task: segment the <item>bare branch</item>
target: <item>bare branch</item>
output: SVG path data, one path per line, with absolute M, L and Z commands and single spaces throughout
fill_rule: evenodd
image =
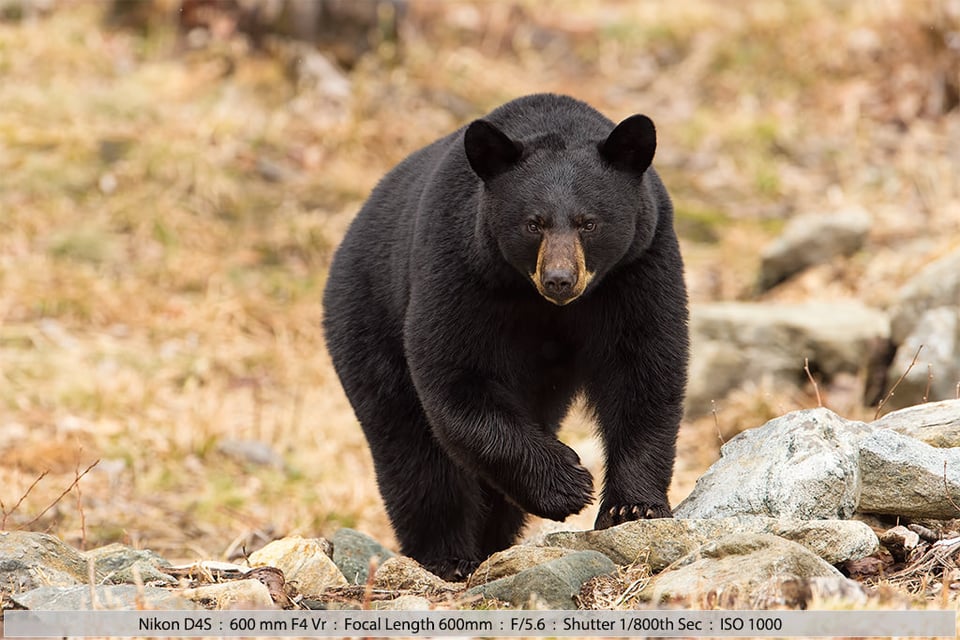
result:
M 712 413 L 714 418 L 716 430 L 720 441 L 721 442 L 721 446 L 725 444 L 725 440 L 722 434 L 720 426 L 716 403 L 715 400 L 711 400 L 712 408 Z
M 944 463 L 943 478 L 945 490 L 945 495 L 949 503 L 957 510 L 958 514 L 960 514 L 960 508 L 950 495 L 949 487 L 947 479 L 947 462 L 945 459 Z
M 874 417 L 874 421 L 879 418 L 883 407 L 894 394 L 896 389 L 916 364 L 921 351 L 924 345 L 921 344 L 918 348 L 910 364 L 898 379 L 884 398 L 879 403 Z
M 7 518 L 15 512 L 30 493 L 49 472 L 49 469 L 41 473 L 31 484 L 21 496 L 17 502 L 9 511 L 4 506 L 2 510 L 2 519 L 0 519 L 0 529 L 6 530 Z
M 99 458 L 91 464 L 81 473 L 77 475 L 72 483 L 50 504 L 45 508 L 33 519 L 24 526 L 28 528 L 35 523 L 48 511 L 62 499 L 78 484 L 80 480 L 100 462 Z
M 75 467 L 75 479 L 73 485 L 76 491 L 76 496 L 77 506 L 80 517 L 81 539 L 81 544 L 80 549 L 85 550 L 87 541 L 86 537 L 85 518 L 85 513 L 83 507 L 82 494 L 79 482 L 80 478 L 79 467 L 79 451 L 78 454 L 77 463 Z
M 804 370 L 814 389 L 818 403 L 818 407 L 823 407 L 823 404 L 818 385 L 813 377 L 809 367 L 809 362 L 808 358 L 804 358 Z

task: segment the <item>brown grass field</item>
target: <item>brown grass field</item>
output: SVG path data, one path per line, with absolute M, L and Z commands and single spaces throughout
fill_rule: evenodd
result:
M 331 368 L 321 332 L 321 295 L 331 254 L 349 221 L 380 176 L 411 151 L 513 97 L 537 91 L 570 92 L 617 120 L 638 111 L 652 116 L 661 132 L 656 165 L 675 199 L 693 301 L 758 299 L 754 292 L 759 250 L 792 214 L 864 207 L 876 219 L 868 248 L 851 259 L 815 268 L 759 300 L 858 299 L 881 307 L 922 264 L 960 245 L 960 12 L 950 0 L 839 3 L 826 0 L 721 2 L 616 1 L 416 2 L 399 48 L 385 43 L 339 80 L 295 81 L 279 47 L 256 52 L 229 29 L 202 47 L 190 47 L 162 20 L 146 33 L 104 26 L 104 3 L 73 0 L 42 17 L 0 22 L 0 495 L 3 527 L 49 531 L 82 548 L 120 541 L 177 559 L 221 558 L 280 535 L 324 536 L 350 525 L 395 546 L 377 491 L 365 442 Z M 797 408 L 816 406 L 810 390 L 779 389 L 759 380 L 744 380 L 744 389 L 718 407 L 717 421 L 728 434 Z M 683 426 L 672 500 L 681 500 L 718 453 L 717 423 L 709 417 Z M 597 473 L 603 461 L 586 420 L 574 415 L 562 435 Z M 852 418 L 873 415 L 850 393 L 825 388 L 825 404 Z M 257 464 L 223 446 L 251 439 L 277 463 Z M 595 514 L 588 510 L 566 525 L 589 528 Z

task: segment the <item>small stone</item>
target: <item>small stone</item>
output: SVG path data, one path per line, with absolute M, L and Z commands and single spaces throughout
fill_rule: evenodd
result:
M 301 595 L 317 596 L 330 587 L 347 586 L 347 580 L 327 554 L 329 543 L 322 539 L 307 539 L 297 536 L 293 536 L 274 541 L 253 553 L 249 556 L 248 561 L 251 567 L 270 566 L 281 570 L 287 583 L 293 585 Z
M 593 551 L 581 551 L 535 566 L 520 573 L 471 588 L 466 593 L 509 602 L 517 606 L 530 608 L 569 609 L 579 608 L 575 599 L 585 582 L 599 575 L 611 574 L 616 571 L 616 567 L 611 560 L 601 553 Z
M 180 595 L 206 608 L 214 608 L 220 610 L 236 609 L 253 610 L 274 609 L 276 608 L 267 586 L 255 579 L 242 579 L 221 583 L 206 585 L 181 591 Z
M 880 537 L 880 541 L 897 562 L 903 562 L 908 558 L 911 551 L 918 546 L 920 539 L 918 534 L 902 525 L 899 525 L 884 532 Z
M 217 446 L 217 450 L 222 454 L 241 462 L 280 469 L 285 468 L 285 462 L 282 456 L 278 453 L 268 444 L 259 440 L 231 439 L 223 439 Z
M 151 551 L 135 549 L 118 543 L 114 543 L 88 551 L 84 555 L 95 562 L 97 572 L 103 576 L 102 580 L 108 583 L 119 584 L 140 582 L 144 584 L 154 583 L 177 584 L 176 578 L 160 570 L 160 566 L 166 568 L 171 565 L 168 561 Z
M 544 546 L 540 547 L 524 545 L 517 545 L 495 553 L 484 561 L 474 572 L 467 581 L 467 586 L 472 587 L 516 574 L 535 566 L 557 559 L 575 552 L 575 551 L 556 546 Z
M 179 596 L 173 591 L 157 587 L 128 585 L 97 585 L 93 588 L 89 585 L 75 585 L 66 587 L 45 586 L 22 593 L 11 594 L 10 598 L 19 605 L 34 610 L 65 611 L 83 611 L 95 609 L 128 610 L 154 609 L 159 610 L 190 610 L 198 608 L 194 603 Z M 91 596 L 92 592 L 96 600 L 96 607 Z
M 349 528 L 342 528 L 335 533 L 332 539 L 333 550 L 332 555 L 333 561 L 350 584 L 365 584 L 368 578 L 371 561 L 378 567 L 385 560 L 396 555 L 368 535 Z
M 408 590 L 418 592 L 438 593 L 463 591 L 463 584 L 448 582 L 428 571 L 411 558 L 403 556 L 395 556 L 386 560 L 376 571 L 373 582 L 374 588 L 390 590 Z
M 431 602 L 426 598 L 414 595 L 404 595 L 391 600 L 372 602 L 372 608 L 379 610 L 429 611 L 432 607 Z
M 0 531 L 0 583 L 7 592 L 27 591 L 44 586 L 67 586 L 88 583 L 90 572 L 87 559 L 82 553 L 50 534 L 22 531 Z

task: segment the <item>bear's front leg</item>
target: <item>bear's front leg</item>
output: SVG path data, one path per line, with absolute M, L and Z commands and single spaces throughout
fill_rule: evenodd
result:
M 633 520 L 672 517 L 667 495 L 676 453 L 676 438 L 681 417 L 685 374 L 684 363 L 677 363 L 674 370 L 650 365 L 657 360 L 657 347 L 652 345 L 644 355 L 624 353 L 619 356 L 617 366 L 607 368 L 603 377 L 587 384 L 587 397 L 597 417 L 605 449 L 606 459 L 605 485 L 595 527 L 601 529 Z M 661 354 L 664 362 L 671 362 L 668 354 Z
M 517 392 L 490 373 L 467 369 L 434 360 L 428 365 L 417 366 L 413 357 L 411 369 L 421 402 L 428 417 L 435 437 L 445 451 L 468 472 L 474 473 L 523 510 L 538 516 L 559 521 L 582 510 L 593 500 L 593 480 L 589 471 L 582 465 L 576 452 L 535 423 Z

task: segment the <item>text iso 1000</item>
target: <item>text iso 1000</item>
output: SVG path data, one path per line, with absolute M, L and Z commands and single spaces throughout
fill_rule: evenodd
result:
M 780 632 L 783 626 L 781 618 L 774 616 L 763 616 L 759 617 L 747 616 L 742 616 L 738 617 L 720 617 L 720 631 Z

